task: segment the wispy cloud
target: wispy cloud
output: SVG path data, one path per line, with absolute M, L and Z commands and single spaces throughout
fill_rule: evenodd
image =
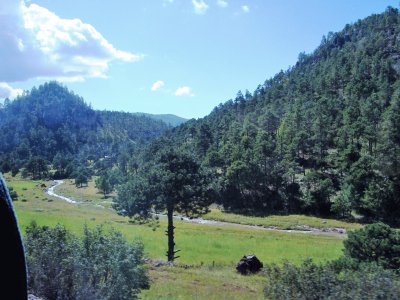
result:
M 196 14 L 203 14 L 208 10 L 209 6 L 202 0 L 192 0 L 193 7 Z
M 154 82 L 151 88 L 151 92 L 152 90 L 153 92 L 158 90 L 162 88 L 165 84 L 162 80 L 157 80 L 159 81 Z
M 249 13 L 250 11 L 250 9 L 248 5 L 242 5 L 241 8 L 244 13 Z
M 162 0 L 163 4 L 163 6 L 165 6 L 169 4 L 171 4 L 175 1 L 173 0 Z
M 108 41 L 91 25 L 83 22 L 79 19 L 63 19 L 47 9 L 36 4 L 27 5 L 24 1 L 6 0 L 0 0 L 0 81 L 9 82 L 22 81 L 34 78 L 53 78 L 69 80 L 83 80 L 90 77 L 105 77 L 111 62 L 117 60 L 125 62 L 132 62 L 142 59 L 143 55 L 122 51 L 116 48 Z
M 195 95 L 190 87 L 186 86 L 181 86 L 183 87 L 179 87 L 175 92 L 175 95 L 178 96 L 193 96 Z
M 222 8 L 226 8 L 228 5 L 228 1 L 226 0 L 217 0 L 217 5 Z
M 4 82 L 0 82 L 0 99 L 4 99 L 6 98 L 13 99 L 17 97 L 18 96 L 23 94 L 23 90 L 21 89 L 15 89 L 13 88 L 8 84 Z

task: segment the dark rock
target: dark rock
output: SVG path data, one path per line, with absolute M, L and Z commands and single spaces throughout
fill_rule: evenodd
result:
M 236 267 L 236 270 L 243 275 L 254 273 L 258 272 L 263 266 L 262 262 L 254 255 L 245 255 L 239 262 Z

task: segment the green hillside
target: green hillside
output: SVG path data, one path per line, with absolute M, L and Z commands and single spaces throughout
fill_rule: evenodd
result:
M 133 113 L 136 115 L 148 116 L 147 117 L 157 120 L 160 120 L 174 127 L 182 124 L 189 120 L 172 114 L 154 114 L 142 113 L 138 112 L 140 113 Z
M 141 145 L 154 138 L 170 128 L 166 123 L 144 116 L 121 112 L 99 111 L 94 110 L 80 97 L 56 82 L 49 82 L 24 94 L 13 101 L 6 100 L 4 104 L 0 109 L 0 138 L 2 142 L 0 146 L 0 166 L 4 173 L 13 168 L 16 172 L 32 158 L 42 159 L 51 163 L 55 157 L 62 157 L 71 161 L 76 159 L 85 161 L 89 159 L 94 160 L 106 157 L 116 158 L 123 149 L 136 147 L 136 145 Z
M 141 163 L 143 167 L 168 148 L 190 153 L 214 176 L 213 182 L 217 192 L 216 201 L 229 211 L 255 215 L 297 213 L 303 213 L 343 218 L 362 217 L 367 221 L 380 220 L 398 225 L 400 209 L 400 50 L 400 17 L 397 9 L 389 8 L 384 12 L 346 26 L 342 31 L 324 36 L 320 45 L 314 52 L 309 54 L 301 53 L 295 65 L 267 80 L 253 92 L 238 92 L 236 98 L 218 106 L 208 116 L 199 120 L 190 120 L 158 139 L 143 153 Z

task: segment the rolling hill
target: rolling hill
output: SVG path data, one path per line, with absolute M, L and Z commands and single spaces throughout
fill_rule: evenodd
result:
M 90 158 L 96 160 L 105 156 L 116 157 L 124 148 L 142 144 L 158 136 L 172 127 L 160 120 L 156 120 L 147 116 L 138 115 L 130 113 L 93 110 L 83 99 L 56 82 L 50 82 L 31 90 L 13 101 L 6 101 L 0 111 L 0 137 L 2 141 L 0 145 L 0 165 L 5 164 L 7 168 L 11 167 L 20 168 L 28 160 L 33 157 L 40 157 L 50 162 L 58 154 L 65 157 L 84 159 Z

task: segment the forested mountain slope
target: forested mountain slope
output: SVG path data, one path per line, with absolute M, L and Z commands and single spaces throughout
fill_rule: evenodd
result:
M 368 219 L 383 220 L 393 224 L 399 224 L 400 202 L 400 16 L 397 9 L 388 8 L 384 13 L 372 16 L 345 27 L 342 31 L 328 34 L 312 54 L 301 53 L 295 66 L 281 72 L 258 87 L 253 94 L 239 92 L 236 98 L 216 107 L 211 114 L 200 120 L 192 120 L 174 129 L 162 138 L 154 141 L 143 157 L 143 161 L 149 161 L 158 152 L 166 147 L 177 148 L 195 153 L 205 166 L 213 171 L 219 194 L 218 201 L 228 210 L 257 214 L 301 212 L 328 216 L 348 217 L 354 211 Z
M 96 111 L 86 104 L 83 99 L 56 82 L 50 82 L 33 89 L 13 101 L 6 100 L 0 111 L 0 167 L 4 163 L 3 172 L 10 168 L 19 169 L 29 160 L 35 157 L 51 162 L 56 156 L 71 159 L 96 160 L 105 156 L 116 157 L 124 148 L 150 140 L 170 128 L 166 123 L 143 116 L 122 112 Z
M 149 117 L 156 120 L 160 120 L 174 127 L 182 124 L 186 122 L 188 119 L 183 118 L 172 114 L 158 114 L 138 113 L 133 113 L 136 115 L 140 115 Z

